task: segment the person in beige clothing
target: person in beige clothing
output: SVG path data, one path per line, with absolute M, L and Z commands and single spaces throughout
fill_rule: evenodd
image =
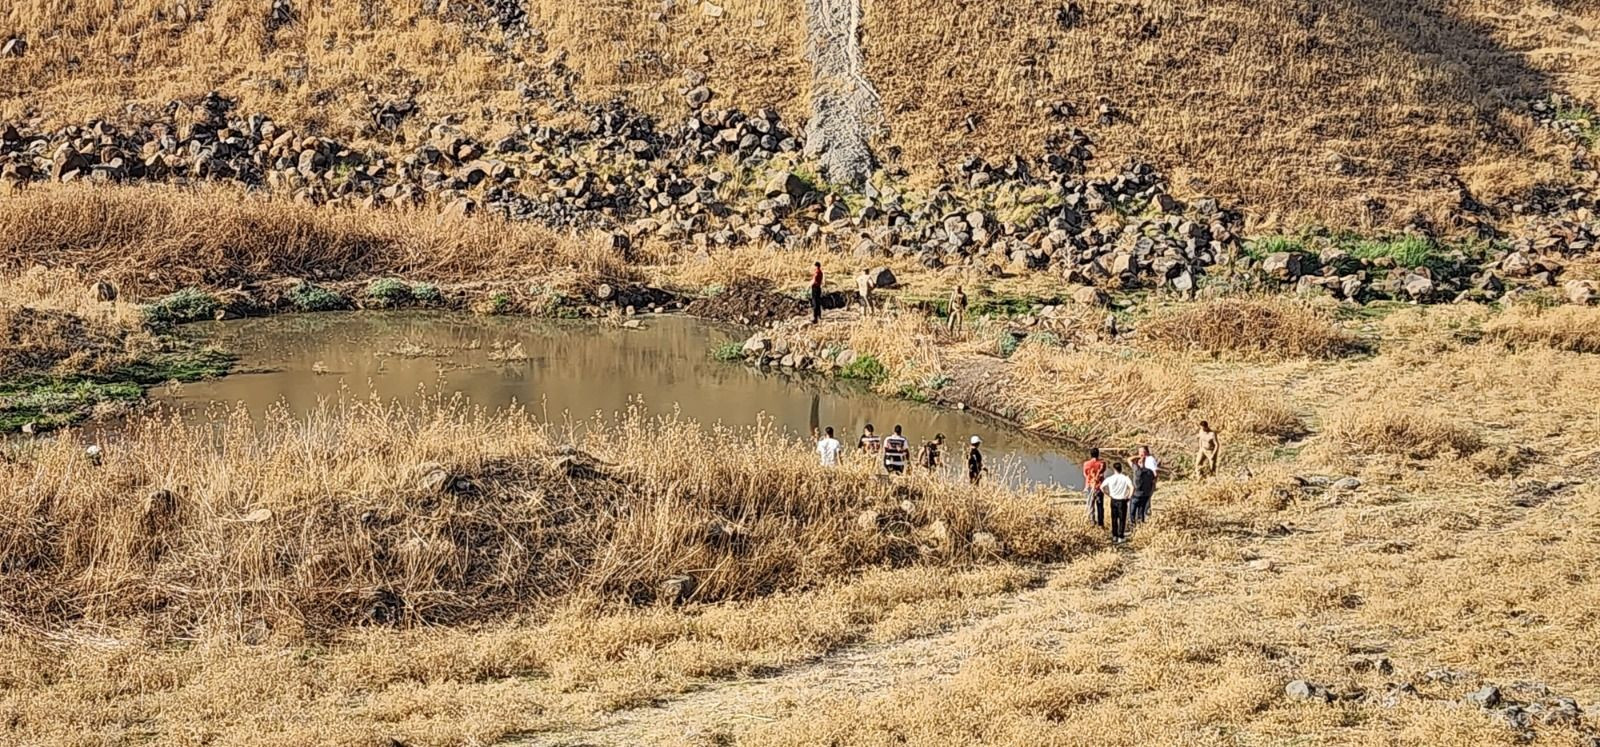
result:
M 871 313 L 874 309 L 872 295 L 875 285 L 868 271 L 863 269 L 855 280 L 859 298 L 863 309 L 863 314 Z
M 1199 445 L 1195 460 L 1197 474 L 1203 477 L 1215 475 L 1220 445 L 1217 432 L 1212 430 L 1207 421 L 1200 421 L 1200 431 L 1197 437 Z

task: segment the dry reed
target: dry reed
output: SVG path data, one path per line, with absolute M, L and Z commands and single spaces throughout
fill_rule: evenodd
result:
M 1262 297 L 1258 298 L 1226 298 L 1187 304 L 1164 310 L 1138 326 L 1140 337 L 1160 349 L 1260 360 L 1280 360 L 1294 358 L 1333 358 L 1357 350 L 1357 340 L 1312 309 L 1281 298 Z

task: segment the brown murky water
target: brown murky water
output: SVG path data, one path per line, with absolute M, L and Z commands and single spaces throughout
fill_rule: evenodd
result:
M 754 425 L 760 418 L 801 438 L 815 426 L 832 426 L 848 448 L 869 421 L 882 436 L 899 423 L 914 446 L 942 432 L 958 462 L 971 435 L 981 436 L 991 466 L 1008 461 L 1018 479 L 1070 487 L 1080 485 L 1079 456 L 977 415 L 880 397 L 845 382 L 767 372 L 713 359 L 709 353 L 717 344 L 744 337 L 735 331 L 686 317 L 642 316 L 642 329 L 628 329 L 586 322 L 558 322 L 440 313 L 335 313 L 220 322 L 190 328 L 240 356 L 239 374 L 153 393 L 157 399 L 204 418 L 212 406 L 242 404 L 255 413 L 280 403 L 295 411 L 310 411 L 322 401 L 351 397 L 407 400 L 460 394 L 472 403 L 492 408 L 520 403 L 537 418 L 581 421 L 612 414 L 638 403 L 654 414 L 673 411 L 703 424 Z

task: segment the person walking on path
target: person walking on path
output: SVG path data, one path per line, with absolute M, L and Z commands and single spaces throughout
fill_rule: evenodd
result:
M 869 423 L 865 425 L 863 432 L 858 439 L 858 450 L 870 457 L 878 454 L 881 448 L 882 441 L 875 433 L 873 425 Z
M 885 439 L 883 445 L 883 460 L 886 471 L 892 474 L 901 474 L 905 472 L 909 455 L 909 443 L 902 433 L 902 426 L 894 425 L 893 434 Z
M 932 441 L 923 443 L 918 454 L 918 463 L 929 472 L 935 471 L 943 465 L 943 450 L 945 437 L 942 433 L 937 435 Z
M 948 322 L 948 330 L 952 335 L 962 329 L 965 323 L 965 319 L 968 302 L 967 296 L 959 283 L 955 287 L 948 300 L 949 317 Z
M 1209 425 L 1207 421 L 1200 421 L 1200 433 L 1198 434 L 1199 446 L 1195 461 L 1197 475 L 1207 477 L 1215 475 L 1216 471 L 1220 446 L 1218 435 Z
M 1091 448 L 1089 460 L 1085 461 L 1083 465 L 1083 474 L 1089 519 L 1100 527 L 1105 528 L 1105 499 L 1102 487 L 1102 481 L 1106 468 L 1106 463 L 1100 459 L 1100 453 L 1098 448 Z
M 1136 524 L 1147 520 L 1151 501 L 1156 484 L 1156 470 L 1154 466 L 1154 457 L 1149 455 L 1147 447 L 1141 447 L 1141 455 L 1130 459 L 1133 473 L 1131 477 L 1134 488 L 1131 507 L 1131 521 Z
M 810 287 L 810 299 L 812 311 L 812 325 L 820 322 L 822 306 L 823 271 L 820 262 L 815 262 Z
M 874 310 L 872 295 L 875 284 L 867 269 L 863 269 L 855 280 L 858 298 L 862 307 L 863 316 L 871 314 Z
M 970 440 L 967 456 L 967 471 L 970 484 L 975 485 L 979 484 L 984 468 L 984 461 L 980 447 L 982 442 L 980 436 L 974 435 Z
M 1126 542 L 1131 498 L 1134 492 L 1133 482 L 1123 473 L 1121 465 L 1114 463 L 1110 465 L 1111 473 L 1102 480 L 1101 488 L 1110 499 L 1111 525 L 1112 542 L 1119 544 Z
M 821 465 L 825 467 L 838 467 L 842 444 L 835 438 L 834 429 L 830 426 L 825 429 L 824 436 L 817 441 L 817 448 Z

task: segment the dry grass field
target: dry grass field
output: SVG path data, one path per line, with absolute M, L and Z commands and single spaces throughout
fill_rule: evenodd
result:
M 80 436 L 8 445 L 0 469 L 3 493 L 0 742 L 24 744 L 1018 744 L 1522 744 L 1587 745 L 1600 718 L 1599 581 L 1586 569 L 1600 542 L 1592 517 L 1600 507 L 1600 372 L 1591 355 L 1535 333 L 1507 337 L 1527 312 L 1467 306 L 1402 308 L 1348 323 L 1323 319 L 1329 335 L 1357 329 L 1373 348 L 1329 359 L 1312 351 L 1263 357 L 1255 347 L 1176 352 L 1138 334 L 1073 350 L 1027 342 L 994 369 L 1035 413 L 1103 430 L 1113 451 L 1149 439 L 1172 471 L 1130 545 L 1111 547 L 1073 499 L 925 479 L 885 483 L 860 463 L 826 472 L 804 445 L 765 434 L 706 433 L 683 423 L 624 418 L 598 430 L 569 432 L 445 402 L 415 410 L 351 401 L 306 416 L 222 421 L 216 431 L 148 415 L 94 465 Z M 948 337 L 906 312 L 869 325 L 840 320 L 833 332 L 890 364 L 956 371 L 991 342 Z M 1189 420 L 1208 416 L 1224 437 L 1222 471 L 1210 480 L 1186 477 Z M 1492 684 L 1506 703 L 1483 710 L 1464 698 Z M 1571 324 L 1595 324 L 1600 309 L 1563 311 Z M 1284 694 L 1294 680 L 1312 683 L 1310 700 Z
M 927 179 L 966 154 L 995 158 L 1039 152 L 1047 138 L 1073 124 L 1094 130 L 1105 168 L 1136 156 L 1170 172 L 1179 192 L 1213 194 L 1246 209 L 1257 226 L 1294 228 L 1308 223 L 1369 230 L 1425 221 L 1448 233 L 1462 183 L 1480 200 L 1526 195 L 1531 188 L 1573 183 L 1569 155 L 1527 115 L 1526 104 L 1559 92 L 1592 102 L 1600 96 L 1600 13 L 1592 4 L 1559 0 L 1338 0 L 1316 4 L 1201 0 L 982 3 L 885 1 L 865 4 L 862 33 L 868 73 L 883 98 L 885 156 Z M 687 112 L 685 80 L 704 73 L 719 105 L 777 108 L 795 128 L 805 120 L 804 4 L 796 0 L 723 0 L 719 3 L 525 2 L 525 23 L 504 32 L 488 2 L 290 0 L 287 20 L 270 21 L 272 4 L 261 0 L 134 0 L 126 2 L 16 0 L 0 11 L 0 36 L 15 34 L 27 41 L 27 53 L 0 66 L 0 119 L 35 116 L 56 124 L 158 109 L 216 88 L 301 130 L 360 141 L 375 101 L 414 97 L 427 120 L 455 117 L 470 131 L 492 135 L 530 117 L 563 116 L 525 89 L 599 100 L 620 94 L 655 114 L 674 118 Z M 1099 123 L 1101 103 L 1111 106 L 1108 124 Z M 1056 104 L 1071 105 L 1067 117 L 1051 112 Z

